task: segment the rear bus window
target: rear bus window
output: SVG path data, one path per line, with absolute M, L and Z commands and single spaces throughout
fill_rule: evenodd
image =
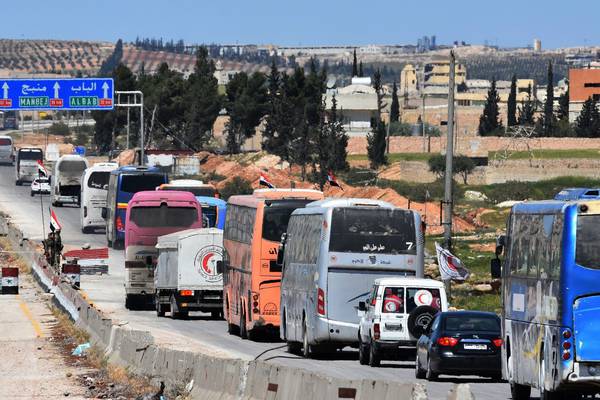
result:
M 576 236 L 576 263 L 587 268 L 600 269 L 600 215 L 579 215 L 578 218 Z
M 196 208 L 190 207 L 169 207 L 165 205 L 158 207 L 132 207 L 130 214 L 130 220 L 137 226 L 141 228 L 176 227 L 184 228 L 193 225 L 198 219 L 198 214 Z

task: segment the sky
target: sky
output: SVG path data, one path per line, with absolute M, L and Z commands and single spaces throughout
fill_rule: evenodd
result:
M 127 42 L 134 41 L 136 37 L 161 37 L 174 40 L 183 39 L 187 43 L 273 44 L 290 46 L 313 45 L 415 44 L 417 39 L 424 35 L 436 35 L 438 44 L 450 44 L 456 40 L 474 44 L 487 43 L 504 47 L 532 45 L 534 37 L 541 39 L 544 48 L 568 47 L 600 44 L 600 25 L 596 22 L 600 11 L 600 0 L 571 0 L 567 1 L 545 0 L 431 0 L 427 1 L 387 0 L 372 1 L 304 0 L 224 0 L 218 1 L 196 0 L 27 0 L 4 0 L 1 9 L 0 37 L 18 39 L 56 39 L 114 41 L 120 38 Z

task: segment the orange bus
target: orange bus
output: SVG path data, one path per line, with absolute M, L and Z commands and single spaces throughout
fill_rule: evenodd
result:
M 282 234 L 287 231 L 287 225 L 291 214 L 295 209 L 303 207 L 310 202 L 323 199 L 323 192 L 307 189 L 258 189 L 251 195 L 238 195 L 229 198 L 224 234 L 224 269 L 223 273 L 224 293 L 224 316 L 228 324 L 229 334 L 239 333 L 242 338 L 253 338 L 259 330 L 278 329 L 280 321 L 279 315 L 281 268 L 277 263 L 277 255 Z

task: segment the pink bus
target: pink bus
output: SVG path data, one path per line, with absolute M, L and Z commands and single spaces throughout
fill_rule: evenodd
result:
M 188 229 L 202 228 L 201 206 L 191 192 L 173 191 L 142 191 L 135 194 L 128 204 L 126 215 L 125 246 L 125 290 L 126 294 L 125 305 L 126 309 L 147 308 L 153 304 L 154 294 L 154 270 L 158 253 L 156 246 L 158 237 L 164 235 Z

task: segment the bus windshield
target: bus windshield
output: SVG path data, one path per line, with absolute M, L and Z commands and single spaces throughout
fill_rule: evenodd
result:
M 69 161 L 63 161 L 58 165 L 58 169 L 60 172 L 67 173 L 82 173 L 80 172 L 86 169 L 86 164 L 85 162 L 81 160 L 73 161 L 67 160 Z
M 198 219 L 197 209 L 193 207 L 169 207 L 165 204 L 158 207 L 133 207 L 130 212 L 130 220 L 137 226 L 141 228 L 156 228 L 171 227 L 184 228 L 192 226 Z
M 406 210 L 388 209 L 346 208 L 337 208 L 333 211 L 330 241 L 330 251 L 337 252 L 395 254 L 416 254 L 416 236 L 414 220 L 412 213 Z
M 576 263 L 584 267 L 594 269 L 600 269 L 600 231 L 598 227 L 600 223 L 600 215 L 579 215 L 578 218 L 576 236 Z
M 42 151 L 38 150 L 19 150 L 18 155 L 19 159 L 22 160 L 42 160 L 43 156 L 43 155 Z
M 88 179 L 87 186 L 94 189 L 104 189 L 108 185 L 110 176 L 110 171 L 97 171 L 91 173 Z
M 137 174 L 127 175 L 123 174 L 121 178 L 121 184 L 120 191 L 128 193 L 136 193 L 140 191 L 144 191 L 153 190 L 165 182 L 164 174 Z
M 217 207 L 215 206 L 202 206 L 202 216 L 206 218 L 208 222 L 208 226 L 206 227 L 214 227 L 216 226 L 217 214 Z
M 279 242 L 284 232 L 286 232 L 290 217 L 293 211 L 298 208 L 302 208 L 313 200 L 283 200 L 279 201 L 272 201 L 265 204 L 262 235 L 263 239 L 271 241 Z
M 184 186 L 166 185 L 162 187 L 162 190 L 177 191 L 184 191 L 193 193 L 195 197 L 196 196 L 213 197 L 215 196 L 215 188 L 211 186 Z

